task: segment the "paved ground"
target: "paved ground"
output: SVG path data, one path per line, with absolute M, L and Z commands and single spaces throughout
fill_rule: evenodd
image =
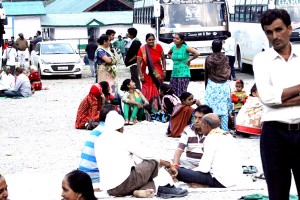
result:
M 91 85 L 94 81 L 89 75 L 88 67 L 85 67 L 84 74 L 82 79 L 76 79 L 73 77 L 56 77 L 43 80 L 43 85 L 49 87 L 49 90 L 41 91 L 36 92 L 33 96 L 25 99 L 0 99 L 0 158 L 1 162 L 0 167 L 0 173 L 6 177 L 9 186 L 10 200 L 55 200 L 60 199 L 61 187 L 61 182 L 65 174 L 77 168 L 82 147 L 83 147 L 84 139 L 90 131 L 74 129 L 74 125 L 77 109 L 80 102 L 88 92 Z M 177 146 L 178 140 L 166 137 L 165 134 L 167 124 L 152 122 L 144 122 L 131 126 L 126 126 L 125 130 L 127 134 L 135 135 L 146 148 L 150 148 L 166 159 L 171 159 Z M 203 199 L 207 200 L 212 199 L 237 199 L 243 195 L 255 193 L 261 193 L 266 194 L 266 183 L 262 180 L 258 180 L 253 182 L 251 177 L 245 177 L 245 181 L 239 187 L 221 190 L 211 189 L 192 189 L 187 197 L 181 199 Z M 261 165 L 259 151 L 259 138 L 236 138 L 240 149 L 242 165 L 252 165 L 256 166 L 261 174 Z M 192 92 L 196 98 L 203 99 L 204 93 L 204 86 L 203 81 L 191 82 L 188 90 Z M 245 81 L 245 89 L 248 93 L 253 83 L 253 76 L 245 74 L 238 73 L 236 77 L 241 78 Z M 120 72 L 122 79 L 129 76 L 129 68 L 121 67 Z M 295 194 L 294 187 L 291 193 Z M 227 161 L 230 162 L 230 154 Z

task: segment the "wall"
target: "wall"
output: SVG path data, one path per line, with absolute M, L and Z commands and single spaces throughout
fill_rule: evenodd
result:
M 10 41 L 11 36 L 14 36 L 16 40 L 17 39 L 19 33 L 23 33 L 25 38 L 27 39 L 30 37 L 32 37 L 37 34 L 36 33 L 37 30 L 41 30 L 41 27 L 40 16 L 18 16 L 14 17 L 14 22 L 12 16 L 8 16 L 8 25 L 5 25 L 5 30 L 6 32 L 3 37 L 5 39 L 9 39 Z

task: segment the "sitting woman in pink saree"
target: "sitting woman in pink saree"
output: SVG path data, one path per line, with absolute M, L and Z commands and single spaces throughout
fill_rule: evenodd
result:
M 139 71 L 140 75 L 140 79 L 142 83 L 142 93 L 150 103 L 149 105 L 153 107 L 146 109 L 152 113 L 160 110 L 159 95 L 159 87 L 166 75 L 166 62 L 163 50 L 160 44 L 156 44 L 154 35 L 151 33 L 146 34 L 146 42 L 148 43 L 141 47 L 137 55 L 137 64 Z

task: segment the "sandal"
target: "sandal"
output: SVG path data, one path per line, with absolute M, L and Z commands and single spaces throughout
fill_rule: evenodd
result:
M 257 176 L 254 177 L 260 179 L 265 180 L 265 177 L 263 173 Z
M 249 168 L 246 166 L 242 166 L 243 172 L 243 174 L 250 174 Z
M 134 121 L 130 120 L 128 124 L 129 125 L 134 125 Z
M 249 173 L 252 174 L 259 172 L 258 171 L 258 169 L 254 166 L 250 165 L 249 167 L 248 165 Z
M 128 125 L 129 123 L 129 121 L 127 120 L 125 120 L 125 125 Z

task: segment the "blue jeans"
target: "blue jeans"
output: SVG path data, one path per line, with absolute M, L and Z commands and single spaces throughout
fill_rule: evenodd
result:
M 10 91 L 8 90 L 4 92 L 4 95 L 8 97 L 23 97 L 23 96 L 20 91 Z
M 298 193 L 299 196 L 300 192 L 300 158 L 299 154 L 300 150 L 300 130 L 289 131 L 274 125 L 272 122 L 264 122 L 262 129 L 262 133 L 260 139 L 260 150 L 264 174 L 266 179 L 270 200 L 289 200 L 289 195 L 291 183 L 291 170 L 293 173 Z
M 181 168 L 177 168 L 178 172 L 178 174 L 176 178 L 180 181 L 187 183 L 196 183 L 211 186 L 209 187 L 220 188 L 226 188 L 214 178 L 212 177 L 210 173 L 205 173 L 198 171 L 194 171 L 189 169 Z

